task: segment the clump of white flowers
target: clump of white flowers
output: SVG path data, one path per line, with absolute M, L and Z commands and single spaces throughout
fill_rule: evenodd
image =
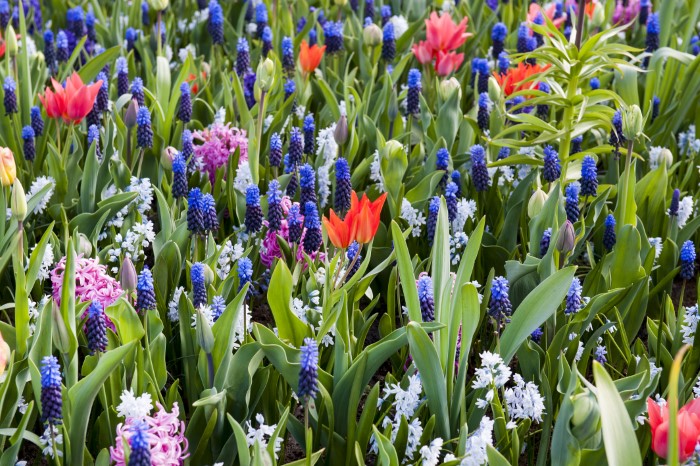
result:
M 277 427 L 276 423 L 272 425 L 267 425 L 262 414 L 258 413 L 255 417 L 258 427 L 256 428 L 253 427 L 251 421 L 246 421 L 247 432 L 246 436 L 248 447 L 253 446 L 256 442 L 260 445 L 261 449 L 267 448 L 268 443 L 274 434 Z M 283 438 L 277 436 L 274 440 L 274 447 L 275 457 L 278 458 L 278 454 L 281 449 Z
M 694 343 L 695 336 L 697 329 L 698 322 L 700 318 L 698 314 L 698 305 L 696 304 L 693 306 L 685 308 L 683 323 L 681 327 L 681 332 L 683 336 L 683 343 L 690 344 Z
M 411 203 L 405 198 L 403 197 L 400 215 L 408 224 L 412 231 L 411 233 L 412 237 L 420 237 L 422 226 L 426 224 L 426 219 L 423 213 L 417 209 L 413 207 Z

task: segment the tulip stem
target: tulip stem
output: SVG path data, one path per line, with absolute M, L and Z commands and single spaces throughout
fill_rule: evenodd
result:
M 336 289 L 337 287 L 337 280 L 339 277 L 345 257 L 345 250 L 341 248 L 341 255 L 339 261 L 333 274 L 333 279 L 331 283 L 332 285 L 331 284 L 332 289 Z
M 132 169 L 131 164 L 132 153 L 131 148 L 131 129 L 127 128 L 125 144 L 126 148 L 126 158 L 127 166 L 130 170 Z

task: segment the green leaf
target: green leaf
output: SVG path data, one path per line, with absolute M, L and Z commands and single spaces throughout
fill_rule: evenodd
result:
M 81 466 L 84 460 L 83 451 L 86 447 L 86 435 L 92 407 L 94 400 L 102 386 L 113 371 L 120 367 L 122 361 L 131 351 L 135 345 L 133 341 L 103 354 L 94 370 L 86 377 L 81 380 L 68 390 L 68 395 L 70 402 L 70 421 L 71 425 L 70 432 L 70 464 Z
M 304 324 L 292 311 L 290 307 L 292 295 L 292 274 L 284 261 L 278 261 L 270 281 L 269 289 L 274 291 L 268 294 L 268 302 L 276 323 L 279 333 L 280 338 L 289 341 L 296 347 L 300 347 L 303 342 L 304 337 L 308 336 L 308 329 Z
M 511 466 L 511 463 L 497 450 L 491 445 L 487 443 L 487 450 L 488 466 Z
M 407 326 L 410 351 L 421 377 L 431 413 L 436 416 L 439 435 L 444 438 L 450 438 L 449 417 L 447 402 L 447 391 L 445 379 L 436 348 L 427 333 L 415 322 L 409 322 Z
M 597 389 L 597 396 L 600 409 L 603 436 L 607 461 L 610 466 L 634 466 L 643 464 L 639 447 L 632 423 L 624 404 L 612 380 L 601 364 L 594 360 L 593 367 L 593 373 Z
M 539 327 L 554 314 L 569 290 L 575 271 L 575 267 L 568 267 L 554 273 L 541 283 L 531 292 L 525 298 L 514 312 L 501 337 L 501 345 L 500 354 L 508 365 L 519 347 L 535 329 Z
M 382 466 L 399 466 L 399 462 L 397 453 L 391 441 L 386 437 L 374 426 L 373 427 L 374 435 L 377 440 L 377 444 L 379 452 L 378 464 Z
M 84 65 L 80 69 L 78 73 L 85 84 L 94 80 L 107 64 L 115 60 L 120 55 L 122 48 L 121 46 L 114 46 L 93 57 Z
M 421 322 L 422 318 L 420 310 L 420 306 L 417 289 L 415 285 L 415 276 L 407 245 L 399 226 L 395 221 L 392 221 L 391 230 L 399 273 L 400 275 L 401 285 L 408 310 L 409 319 L 413 321 Z

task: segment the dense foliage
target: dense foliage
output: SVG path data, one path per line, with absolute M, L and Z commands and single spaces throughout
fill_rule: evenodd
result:
M 696 464 L 700 459 L 700 346 L 695 243 L 700 225 L 696 210 L 700 179 L 700 71 L 700 2 L 648 0 L 461 1 L 393 0 L 136 0 L 126 1 L 0 0 L 2 106 L 0 113 L 0 207 L 8 213 L 0 228 L 0 464 L 192 465 L 341 464 L 491 465 Z

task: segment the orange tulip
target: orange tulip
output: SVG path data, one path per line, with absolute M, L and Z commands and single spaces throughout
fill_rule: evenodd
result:
M 101 80 L 89 85 L 85 85 L 79 75 L 75 72 L 67 79 L 65 88 L 58 82 L 52 78 L 52 82 L 53 90 L 47 86 L 43 95 L 39 93 L 39 98 L 46 109 L 47 115 L 51 118 L 56 118 L 61 117 L 67 123 L 79 123 L 92 109 L 98 92 L 102 84 Z
M 353 190 L 351 200 L 351 207 L 348 216 L 352 216 L 352 222 L 356 224 L 355 240 L 359 243 L 364 244 L 368 243 L 375 237 L 380 221 L 380 216 L 382 208 L 386 198 L 386 193 L 383 194 L 373 202 L 370 202 L 366 195 L 366 193 L 359 201 L 357 195 Z
M 299 58 L 302 70 L 306 73 L 312 73 L 319 65 L 323 56 L 326 46 L 324 45 L 320 47 L 315 44 L 310 47 L 306 41 L 302 40 L 300 49 Z
M 329 218 L 323 217 L 323 222 L 329 239 L 336 248 L 346 249 L 354 240 L 357 228 L 357 224 L 353 221 L 355 217 L 349 213 L 346 216 L 344 220 L 341 220 L 332 209 L 331 209 Z
M 537 89 L 538 83 L 531 79 L 533 75 L 544 72 L 550 65 L 542 67 L 538 65 L 530 65 L 520 62 L 516 68 L 512 68 L 508 70 L 507 74 L 494 73 L 493 75 L 506 96 L 509 96 L 515 92 L 528 89 Z

